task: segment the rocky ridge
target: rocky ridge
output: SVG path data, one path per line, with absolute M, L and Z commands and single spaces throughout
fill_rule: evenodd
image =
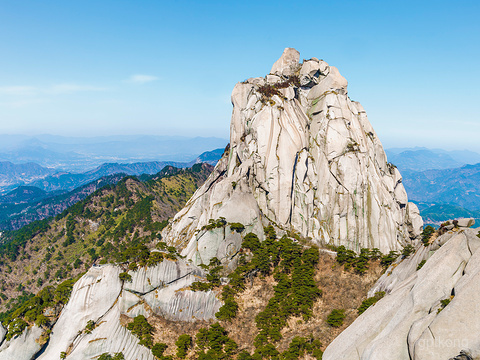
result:
M 379 248 L 383 253 L 400 249 L 420 234 L 423 223 L 416 206 L 408 201 L 399 171 L 387 161 L 382 145 L 369 122 L 362 106 L 347 96 L 347 82 L 337 69 L 324 61 L 313 58 L 299 63 L 299 52 L 288 47 L 265 78 L 251 78 L 235 86 L 232 94 L 233 112 L 231 122 L 230 146 L 207 181 L 194 195 L 183 210 L 178 213 L 169 227 L 162 234 L 172 244 L 184 249 L 182 254 L 198 263 L 207 263 L 212 256 L 223 257 L 218 252 L 220 244 L 231 249 L 233 255 L 238 248 L 218 230 L 204 231 L 211 219 L 225 218 L 228 223 L 239 222 L 262 237 L 262 227 L 272 222 L 278 229 L 294 232 L 319 244 L 343 245 L 358 252 L 362 248 Z
M 445 233 L 437 237 L 433 237 L 427 246 L 420 244 L 411 256 L 399 258 L 382 276 L 370 291 L 370 297 L 379 291 L 385 291 L 387 295 L 366 311 L 358 318 L 328 346 L 323 356 L 323 360 L 344 359 L 360 359 L 365 360 L 384 359 L 386 353 L 391 358 L 401 360 L 454 359 L 478 359 L 480 355 L 480 343 L 477 335 L 480 330 L 480 308 L 475 300 L 479 293 L 480 275 L 480 228 L 470 230 L 473 221 L 467 219 L 456 222 L 456 228 L 451 221 L 443 227 Z
M 178 258 L 176 261 L 166 260 L 156 266 L 129 272 L 133 279 L 125 283 L 118 278 L 122 269 L 118 266 L 110 265 L 94 266 L 75 284 L 69 301 L 62 311 L 51 332 L 48 342 L 41 345 L 41 337 L 46 335 L 44 330 L 35 326 L 9 341 L 4 341 L 0 347 L 0 359 L 4 360 L 57 359 L 63 351 L 69 359 L 86 359 L 95 358 L 106 352 L 122 352 L 126 359 L 153 360 L 153 356 L 147 347 L 139 345 L 139 339 L 123 326 L 121 319 L 122 315 L 132 318 L 138 315 L 150 316 L 156 314 L 172 320 L 185 321 L 213 319 L 221 304 L 212 291 L 192 291 L 188 288 L 194 281 L 205 276 L 204 270 Z M 94 328 L 87 332 L 87 324 L 92 319 Z M 2 342 L 6 331 L 2 328 L 0 333 Z

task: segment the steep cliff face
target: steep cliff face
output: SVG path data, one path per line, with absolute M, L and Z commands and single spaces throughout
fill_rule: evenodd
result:
M 415 205 L 408 202 L 399 171 L 388 163 L 382 146 L 367 118 L 365 111 L 359 103 L 350 100 L 347 95 L 347 82 L 335 67 L 315 58 L 299 63 L 299 52 L 288 47 L 265 78 L 252 78 L 236 85 L 232 94 L 233 112 L 231 122 L 230 145 L 212 174 L 163 233 L 171 243 L 184 248 L 183 253 L 198 263 L 207 262 L 214 256 L 221 258 L 229 255 L 217 252 L 221 244 L 230 241 L 217 230 L 205 231 L 204 227 L 212 219 L 225 218 L 227 222 L 241 222 L 248 230 L 262 234 L 262 226 L 271 222 L 280 229 L 294 231 L 318 243 L 342 245 L 357 251 L 361 248 L 378 248 L 383 252 L 397 250 L 419 234 L 423 224 Z M 235 245 L 230 245 L 231 253 L 235 253 Z
M 370 292 L 370 296 L 379 291 L 385 291 L 387 295 L 366 311 L 328 346 L 323 356 L 323 360 L 350 359 L 369 360 L 390 358 L 399 360 L 478 359 L 480 355 L 480 342 L 478 336 L 480 329 L 480 309 L 477 299 L 480 289 L 480 248 L 479 229 L 460 228 L 452 230 L 438 237 L 426 247 L 419 245 L 414 254 L 404 259 L 398 259 L 377 282 Z

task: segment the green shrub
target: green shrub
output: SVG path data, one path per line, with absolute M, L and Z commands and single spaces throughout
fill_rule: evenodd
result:
M 77 258 L 74 263 L 74 265 L 73 263 L 75 269 L 77 269 L 84 263 L 78 258 Z
M 143 345 L 149 348 L 153 348 L 153 338 L 152 334 L 154 329 L 148 322 L 146 318 L 142 315 L 138 315 L 138 316 L 134 318 L 133 322 L 127 324 L 127 329 L 129 330 L 136 336 L 140 339 L 140 345 Z
M 243 232 L 245 228 L 243 224 L 239 223 L 230 223 L 230 229 L 239 233 Z
M 16 336 L 22 334 L 24 330 L 27 326 L 28 325 L 23 319 L 19 318 L 17 318 L 10 323 L 8 327 L 8 331 L 6 335 L 6 341 L 10 340 Z
M 345 310 L 343 309 L 333 309 L 329 315 L 327 317 L 327 322 L 330 326 L 335 327 L 339 327 L 343 325 L 343 322 L 346 316 L 345 314 Z
M 237 360 L 254 360 L 254 358 L 245 350 L 244 350 L 237 355 Z
M 354 264 L 354 268 L 356 273 L 363 275 L 366 271 L 368 269 L 368 265 L 370 258 L 371 254 L 369 249 L 361 249 L 361 251 L 356 260 Z
M 229 338 L 226 330 L 217 323 L 211 325 L 209 329 L 201 328 L 196 335 L 196 344 L 199 350 L 198 355 L 198 359 L 232 359 L 238 349 L 238 345 L 233 340 Z
M 124 282 L 131 282 L 132 280 L 132 276 L 127 272 L 123 272 L 119 274 L 119 279 Z
M 421 235 L 422 237 L 422 241 L 424 245 L 424 246 L 428 246 L 429 241 L 431 237 L 435 232 L 435 230 L 432 226 L 428 225 L 423 230 Z
M 308 339 L 303 337 L 296 336 L 291 341 L 287 350 L 281 354 L 281 358 L 285 360 L 294 360 L 305 357 L 305 353 L 312 355 L 317 359 L 321 359 L 323 354 L 321 350 L 322 343 L 318 340 L 315 340 L 312 336 Z
M 147 266 L 152 267 L 150 266 L 154 266 L 160 263 L 164 260 L 164 257 L 162 253 L 157 251 L 152 251 L 149 256 L 148 260 L 147 261 Z
M 35 322 L 35 323 L 38 327 L 47 326 L 49 322 L 48 318 L 42 314 L 39 314 L 36 319 Z
M 95 327 L 95 322 L 93 320 L 89 320 L 86 325 L 85 328 L 84 332 L 88 334 L 90 334 L 93 330 Z
M 415 250 L 415 249 L 410 243 L 403 248 L 402 253 L 403 258 L 405 258 L 409 256 L 416 251 Z
M 168 345 L 164 343 L 156 343 L 152 348 L 152 354 L 156 357 L 161 359 L 163 356 L 164 351 L 168 348 Z
M 344 265 L 344 269 L 348 270 L 353 267 L 356 273 L 363 275 L 368 268 L 370 260 L 374 260 L 378 259 L 381 255 L 380 251 L 377 249 L 370 250 L 365 248 L 361 248 L 359 256 L 352 250 L 347 249 L 342 245 L 334 249 L 337 253 L 336 260 L 338 264 Z
M 245 236 L 243 241 L 242 243 L 242 247 L 251 250 L 252 252 L 256 252 L 261 246 L 261 244 L 256 234 L 250 232 Z
M 190 289 L 193 291 L 208 291 L 212 289 L 213 289 L 213 285 L 211 283 L 207 282 L 203 282 L 197 281 L 198 282 L 194 282 L 190 285 Z
M 213 230 L 213 229 L 225 227 L 225 226 L 227 223 L 224 217 L 220 217 L 220 218 L 216 220 L 212 219 L 209 220 L 209 224 L 203 226 L 202 229 L 203 230 Z
M 192 345 L 192 337 L 186 334 L 182 335 L 181 334 L 175 344 L 177 347 L 177 351 L 176 356 L 181 359 L 187 358 L 186 357 L 188 350 Z
M 371 306 L 373 305 L 379 300 L 385 296 L 385 292 L 383 291 L 381 292 L 377 292 L 376 291 L 375 296 L 368 298 L 362 302 L 361 306 L 357 309 L 358 311 L 359 316 Z
M 124 353 L 118 352 L 120 353 L 115 353 L 113 356 L 108 353 L 104 353 L 99 356 L 98 359 L 99 360 L 124 360 L 125 358 L 123 354 Z
M 234 318 L 237 314 L 238 310 L 238 305 L 234 297 L 234 290 L 229 286 L 225 286 L 222 292 L 222 299 L 224 302 L 224 304 L 215 315 L 217 319 L 222 320 L 229 321 Z
M 440 301 L 441 305 L 437 312 L 438 313 L 442 311 L 451 301 L 451 299 L 449 298 L 445 298 L 447 299 L 444 299 Z
M 426 262 L 426 260 L 422 260 L 418 265 L 416 271 L 417 269 L 417 271 L 421 269 Z
M 391 265 L 398 257 L 399 256 L 398 252 L 394 251 L 390 251 L 389 253 L 381 257 L 381 262 L 380 262 L 383 267 L 387 267 Z

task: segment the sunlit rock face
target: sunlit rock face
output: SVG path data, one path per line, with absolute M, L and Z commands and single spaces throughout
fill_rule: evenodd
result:
M 423 224 L 416 206 L 408 201 L 399 171 L 387 161 L 382 145 L 369 122 L 365 111 L 359 103 L 350 100 L 347 94 L 347 82 L 335 67 L 315 58 L 299 62 L 299 52 L 288 47 L 273 66 L 269 75 L 263 78 L 251 78 L 235 86 L 232 94 L 233 112 L 231 122 L 230 145 L 207 181 L 195 194 L 182 211 L 178 213 L 163 234 L 169 242 L 183 249 L 183 254 L 197 263 L 207 263 L 213 257 L 228 259 L 238 250 L 239 242 L 231 237 L 235 234 L 228 228 L 204 229 L 211 219 L 225 218 L 228 223 L 241 222 L 248 230 L 263 236 L 263 226 L 271 223 L 281 230 L 293 231 L 318 243 L 343 245 L 358 252 L 362 248 L 377 248 L 384 252 L 399 249 L 419 234 Z
M 155 360 L 149 348 L 139 345 L 139 339 L 124 326 L 125 319 L 132 318 L 141 315 L 148 317 L 154 314 L 170 320 L 188 322 L 199 320 L 213 320 L 222 303 L 217 299 L 213 291 L 191 291 L 190 286 L 193 282 L 205 277 L 204 270 L 181 258 L 174 261 L 166 260 L 154 266 L 129 272 L 132 281 L 124 282 L 119 279 L 119 274 L 123 271 L 122 267 L 111 265 L 94 266 L 75 283 L 69 301 L 64 307 L 50 334 L 48 342 L 41 340 L 47 337 L 45 329 L 35 326 L 25 329 L 23 333 L 8 341 L 4 340 L 5 330 L 0 326 L 0 360 L 25 360 L 36 359 L 43 360 L 58 359 L 61 353 L 65 353 L 66 359 L 77 360 L 98 358 L 101 354 L 122 352 L 126 360 Z M 87 332 L 89 320 L 96 324 Z
M 478 303 L 478 295 L 480 291 L 480 249 L 479 228 L 471 229 L 459 227 L 440 236 L 427 247 L 420 244 L 412 255 L 406 258 L 400 258 L 388 269 L 371 290 L 369 296 L 379 291 L 385 291 L 386 295 L 373 306 L 369 308 L 335 339 L 327 348 L 323 356 L 323 360 L 335 360 L 339 359 L 360 360 L 392 359 L 403 360 L 435 360 L 440 359 L 463 360 L 480 358 L 480 307 Z

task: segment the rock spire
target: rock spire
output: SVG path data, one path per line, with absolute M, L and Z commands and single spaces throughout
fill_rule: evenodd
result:
M 299 52 L 292 48 L 287 48 L 266 77 L 251 78 L 235 86 L 232 93 L 233 111 L 231 121 L 230 144 L 208 180 L 194 195 L 163 232 L 168 242 L 184 249 L 182 254 L 198 263 L 204 263 L 214 256 L 224 260 L 239 250 L 241 237 L 228 226 L 222 229 L 206 226 L 213 220 L 224 218 L 227 223 L 242 223 L 248 231 L 253 231 L 262 236 L 264 226 L 270 223 L 282 230 L 294 232 L 316 243 L 343 245 L 356 251 L 366 247 L 379 249 L 383 252 L 400 249 L 419 234 L 423 224 L 416 206 L 408 202 L 401 175 L 396 167 L 388 163 L 382 145 L 370 123 L 362 106 L 347 96 L 347 81 L 336 68 L 316 58 L 299 62 Z

